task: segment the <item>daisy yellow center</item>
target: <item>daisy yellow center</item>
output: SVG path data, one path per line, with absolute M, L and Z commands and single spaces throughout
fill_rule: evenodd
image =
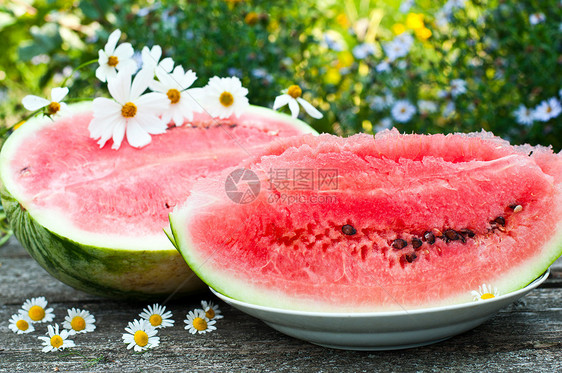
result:
M 70 323 L 73 330 L 77 331 L 81 331 L 85 329 L 86 324 L 84 319 L 80 316 L 75 316 Z
M 484 293 L 483 295 L 482 293 L 481 299 L 485 299 L 483 300 L 488 299 L 495 298 L 495 296 L 493 294 L 489 293 Z
M 209 308 L 206 312 L 206 317 L 210 319 L 213 319 L 215 316 L 215 310 L 214 312 L 213 308 Z
M 192 323 L 194 328 L 199 331 L 203 331 L 207 329 L 207 323 L 203 318 L 197 317 L 195 317 Z
M 29 325 L 27 321 L 23 320 L 18 320 L 16 323 L 16 327 L 20 330 L 24 331 L 28 329 L 29 327 Z
M 146 332 L 142 330 L 139 330 L 135 332 L 134 336 L 134 340 L 137 345 L 141 347 L 143 347 L 147 345 L 148 343 L 148 336 Z
M 547 106 L 546 112 L 549 113 L 553 112 L 552 111 L 552 108 L 549 106 Z
M 119 62 L 118 57 L 114 56 L 110 56 L 108 59 L 107 65 L 113 67 L 117 66 Z
M 52 346 L 52 347 L 57 348 L 61 347 L 63 344 L 63 340 L 61 336 L 59 335 L 53 335 L 55 336 L 51 337 L 50 342 Z
M 181 96 L 180 92 L 176 89 L 170 89 L 167 91 L 167 95 L 169 99 L 172 104 L 177 104 L 175 103 L 179 102 Z
M 127 102 L 122 106 L 121 113 L 123 117 L 127 118 L 131 118 L 135 116 L 137 112 L 137 107 L 134 103 L 130 102 Z
M 401 113 L 405 113 L 406 112 L 406 108 L 401 108 L 400 111 Z
M 53 115 L 57 113 L 60 109 L 61 105 L 60 107 L 60 103 L 52 101 L 47 107 L 48 114 Z
M 297 85 L 291 85 L 288 89 L 287 94 L 296 99 L 302 95 L 302 89 Z
M 161 316 L 157 314 L 154 314 L 150 316 L 149 321 L 150 322 L 152 326 L 158 326 L 162 324 L 162 318 Z
M 222 92 L 219 98 L 219 101 L 223 106 L 228 107 L 232 105 L 234 101 L 234 97 L 233 96 L 230 92 L 225 91 L 223 92 Z
M 28 314 L 32 321 L 39 321 L 43 319 L 45 316 L 45 310 L 41 307 L 37 305 L 34 305 L 29 309 Z

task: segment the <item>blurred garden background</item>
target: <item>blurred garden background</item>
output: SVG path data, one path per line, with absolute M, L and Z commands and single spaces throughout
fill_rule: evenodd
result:
M 346 135 L 358 132 L 373 132 L 394 126 L 403 132 L 429 133 L 490 130 L 514 143 L 551 144 L 558 152 L 562 147 L 561 81 L 562 63 L 562 0 L 484 1 L 297 0 L 124 1 L 94 0 L 8 0 L 0 4 L 0 38 L 3 48 L 0 58 L 0 119 L 6 128 L 20 122 L 27 114 L 20 101 L 27 93 L 48 97 L 51 88 L 64 84 L 70 88 L 69 99 L 91 98 L 107 94 L 103 84 L 94 77 L 95 63 L 73 73 L 73 69 L 85 62 L 96 59 L 109 34 L 118 28 L 139 53 L 143 46 L 161 45 L 165 55 L 199 75 L 194 86 L 204 86 L 211 76 L 238 76 L 248 90 L 250 103 L 271 107 L 276 96 L 293 83 L 302 86 L 303 96 L 325 114 L 319 121 L 301 113 L 303 119 L 320 131 Z

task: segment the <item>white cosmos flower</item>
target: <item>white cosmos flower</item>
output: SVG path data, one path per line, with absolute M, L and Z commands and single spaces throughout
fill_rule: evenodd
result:
M 33 321 L 26 315 L 22 313 L 18 313 L 20 314 L 15 314 L 10 318 L 8 327 L 15 333 L 20 334 L 24 334 L 29 333 L 34 331 L 35 329 L 33 325 Z
M 386 129 L 390 129 L 392 127 L 393 123 L 392 124 L 392 119 L 388 117 L 384 117 L 386 118 L 381 119 L 379 123 L 376 124 L 375 129 L 374 127 L 375 132 L 378 132 Z
M 203 107 L 212 117 L 227 118 L 234 115 L 238 117 L 249 107 L 249 102 L 247 96 L 248 90 L 242 86 L 240 79 L 236 77 L 221 78 L 214 75 L 200 93 L 200 99 Z
M 449 100 L 448 100 L 443 110 L 443 115 L 444 117 L 448 117 L 452 115 L 456 110 L 456 106 L 454 102 Z
M 51 89 L 51 100 L 45 99 L 45 98 L 33 95 L 28 95 L 23 98 L 22 103 L 27 110 L 34 111 L 38 110 L 42 108 L 46 107 L 46 113 L 49 115 L 54 115 L 58 113 L 62 110 L 66 109 L 66 104 L 61 101 L 65 98 L 69 91 L 68 87 L 56 87 Z
M 406 56 L 409 52 L 411 47 L 413 44 L 413 37 L 408 33 L 403 33 L 395 37 L 396 38 L 389 42 L 384 44 L 383 47 L 389 61 L 392 62 L 399 58 Z
M 35 323 L 51 322 L 54 318 L 53 308 L 47 308 L 48 302 L 44 297 L 38 297 L 36 298 L 29 299 L 24 302 L 21 310 L 19 312 L 26 315 Z
M 144 308 L 142 313 L 138 314 L 142 319 L 146 320 L 155 328 L 162 328 L 169 327 L 174 325 L 174 321 L 172 318 L 172 311 L 166 311 L 166 307 L 158 304 L 153 304 L 152 306 L 150 305 L 146 308 Z
M 306 113 L 308 113 L 312 118 L 319 119 L 323 117 L 322 113 L 315 108 L 308 102 L 301 97 L 302 93 L 301 88 L 297 85 L 291 85 L 284 93 L 276 97 L 273 105 L 273 109 L 276 110 L 288 104 L 291 114 L 295 119 L 299 113 L 299 104 L 302 106 Z
M 184 328 L 192 334 L 202 334 L 216 330 L 215 324 L 217 320 L 210 320 L 206 315 L 204 310 L 200 309 L 197 309 L 189 312 L 184 321 L 187 324 Z
M 375 68 L 377 72 L 387 72 L 391 70 L 390 64 L 389 63 L 389 59 L 386 59 L 384 60 L 378 64 L 377 64 Z
M 529 21 L 531 25 L 535 25 L 544 22 L 546 19 L 544 13 L 540 12 L 539 13 L 535 13 L 530 15 L 529 17 Z
M 164 72 L 171 72 L 173 68 L 174 62 L 172 58 L 168 57 L 161 60 L 162 54 L 162 49 L 159 45 L 155 45 L 150 50 L 147 46 L 143 47 L 141 54 L 142 62 L 142 69 L 150 69 L 154 72 L 156 69 L 161 70 Z
M 533 110 L 533 115 L 535 119 L 541 121 L 546 122 L 552 118 L 558 117 L 562 111 L 562 107 L 560 101 L 553 97 L 543 101 Z
M 363 43 L 356 45 L 352 50 L 352 52 L 353 56 L 357 59 L 363 59 L 370 55 L 373 55 L 375 51 L 374 45 L 370 43 Z
M 495 288 L 494 288 L 490 285 L 482 284 L 477 291 L 472 291 L 471 293 L 475 301 L 480 301 L 494 298 L 500 295 L 499 291 Z
M 210 320 L 214 320 L 223 318 L 221 311 L 218 306 L 211 301 L 208 302 L 204 300 L 201 301 L 202 308 L 205 313 L 205 316 Z
M 138 352 L 159 346 L 160 338 L 156 336 L 158 330 L 152 326 L 147 320 L 142 319 L 140 320 L 134 320 L 133 322 L 129 322 L 125 330 L 127 332 L 122 335 L 123 342 L 128 344 L 127 349 L 134 348 L 134 351 Z
M 156 69 L 156 75 L 159 80 L 153 80 L 149 86 L 151 90 L 165 94 L 169 101 L 169 109 L 162 113 L 162 120 L 167 124 L 172 120 L 176 126 L 180 126 L 184 124 L 184 120 L 193 121 L 193 112 L 202 112 L 202 107 L 198 102 L 201 98 L 202 88 L 196 88 L 188 89 L 197 78 L 196 73 L 191 70 L 185 72 L 182 66 L 176 66 L 173 72 L 169 73 L 161 69 Z
M 75 343 L 71 340 L 68 339 L 69 335 L 68 330 L 63 330 L 59 332 L 59 324 L 54 324 L 56 326 L 48 325 L 47 337 L 43 336 L 38 337 L 38 339 L 42 340 L 44 346 L 42 350 L 43 352 L 47 352 L 60 350 L 71 347 L 75 347 Z
M 416 112 L 416 108 L 407 100 L 397 100 L 391 110 L 391 114 L 395 121 L 402 123 L 408 122 Z
M 89 311 L 72 308 L 67 310 L 68 315 L 65 316 L 65 320 L 63 323 L 63 328 L 67 329 L 70 335 L 81 333 L 86 333 L 94 331 L 96 327 L 95 322 L 96 321 L 93 315 Z
M 399 11 L 402 13 L 408 13 L 410 9 L 414 4 L 415 3 L 414 0 L 405 0 L 400 3 Z
M 99 57 L 98 60 L 99 66 L 96 70 L 95 75 L 100 81 L 105 82 L 115 77 L 118 71 L 126 70 L 133 74 L 137 68 L 136 62 L 132 59 L 134 52 L 134 50 L 130 43 L 123 43 L 118 46 L 117 45 L 122 32 L 118 29 L 111 33 L 104 48 L 98 52 Z
M 450 84 L 450 89 L 452 97 L 456 97 L 462 94 L 466 93 L 466 81 L 465 81 L 461 79 L 453 79 Z
M 514 112 L 513 114 L 516 118 L 516 120 L 519 124 L 530 125 L 534 122 L 534 114 L 532 109 L 526 107 L 525 105 L 521 104 Z
M 103 98 L 96 98 L 93 102 L 93 117 L 88 128 L 92 139 L 99 139 L 98 143 L 102 148 L 109 139 L 113 139 L 112 149 L 119 149 L 125 134 L 129 145 L 139 148 L 151 143 L 151 134 L 163 134 L 166 130 L 167 124 L 158 116 L 168 109 L 169 102 L 164 94 L 153 92 L 143 94 L 153 79 L 153 73 L 149 70 L 141 70 L 131 83 L 132 77 L 129 71 L 120 71 L 114 79 L 109 80 L 108 89 L 113 99 Z

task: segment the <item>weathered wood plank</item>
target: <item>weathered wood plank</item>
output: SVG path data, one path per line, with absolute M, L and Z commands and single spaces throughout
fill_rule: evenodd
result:
M 213 299 L 210 293 L 191 298 L 174 301 L 166 304 L 174 312 L 175 326 L 160 331 L 161 346 L 146 353 L 137 354 L 127 350 L 120 337 L 128 321 L 132 321 L 146 304 L 121 302 L 92 296 L 75 290 L 53 279 L 30 258 L 17 243 L 13 242 L 0 249 L 0 368 L 0 372 L 89 371 L 176 371 L 180 370 L 205 371 L 289 372 L 294 371 L 329 372 L 352 371 L 446 371 L 456 372 L 479 371 L 561 371 L 562 323 L 562 294 L 560 283 L 562 264 L 559 260 L 552 268 L 553 274 L 545 286 L 532 292 L 520 301 L 501 311 L 493 318 L 478 328 L 435 345 L 400 351 L 378 352 L 357 352 L 326 349 L 285 336 L 262 323 L 219 301 L 225 317 L 217 322 L 217 331 L 204 335 L 193 336 L 183 329 L 185 313 L 199 305 L 200 299 Z M 96 332 L 74 337 L 77 346 L 72 352 L 42 353 L 37 331 L 31 335 L 16 335 L 7 328 L 7 321 L 26 298 L 45 295 L 55 309 L 56 322 L 62 322 L 67 308 L 76 307 L 87 308 L 97 317 Z

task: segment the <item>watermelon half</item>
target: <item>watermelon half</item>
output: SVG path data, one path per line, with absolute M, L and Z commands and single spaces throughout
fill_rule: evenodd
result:
M 239 166 L 254 174 L 261 186 L 260 194 L 251 203 L 237 204 L 224 192 L 234 169 L 224 170 L 220 177 L 207 179 L 197 183 L 186 203 L 171 213 L 171 227 L 178 248 L 186 261 L 202 280 L 219 292 L 234 299 L 254 304 L 296 310 L 342 312 L 362 312 L 412 309 L 473 301 L 472 293 L 485 283 L 503 294 L 522 288 L 544 272 L 561 255 L 562 183 L 562 157 L 545 147 L 514 146 L 488 133 L 441 135 L 401 135 L 395 130 L 381 133 L 376 136 L 356 135 L 346 139 L 330 135 L 310 136 L 282 141 L 273 145 L 262 155 L 246 161 Z
M 84 291 L 105 296 L 125 296 L 133 298 L 149 298 L 194 291 L 202 288 L 202 283 L 194 276 L 164 233 L 163 228 L 168 226 L 168 213 L 188 196 L 195 180 L 206 177 L 261 151 L 265 145 L 277 138 L 315 132 L 303 122 L 265 108 L 252 107 L 241 117 L 217 121 L 204 114 L 196 115 L 192 123 L 179 127 L 170 127 L 165 134 L 154 136 L 148 146 L 137 150 L 124 142 L 119 150 L 112 150 L 109 144 L 101 149 L 88 133 L 88 125 L 92 117 L 90 103 L 70 106 L 66 114 L 53 121 L 44 117 L 31 120 L 15 131 L 4 144 L 0 157 L 0 176 L 3 184 L 2 202 L 16 237 L 35 259 L 52 275 L 67 284 Z

